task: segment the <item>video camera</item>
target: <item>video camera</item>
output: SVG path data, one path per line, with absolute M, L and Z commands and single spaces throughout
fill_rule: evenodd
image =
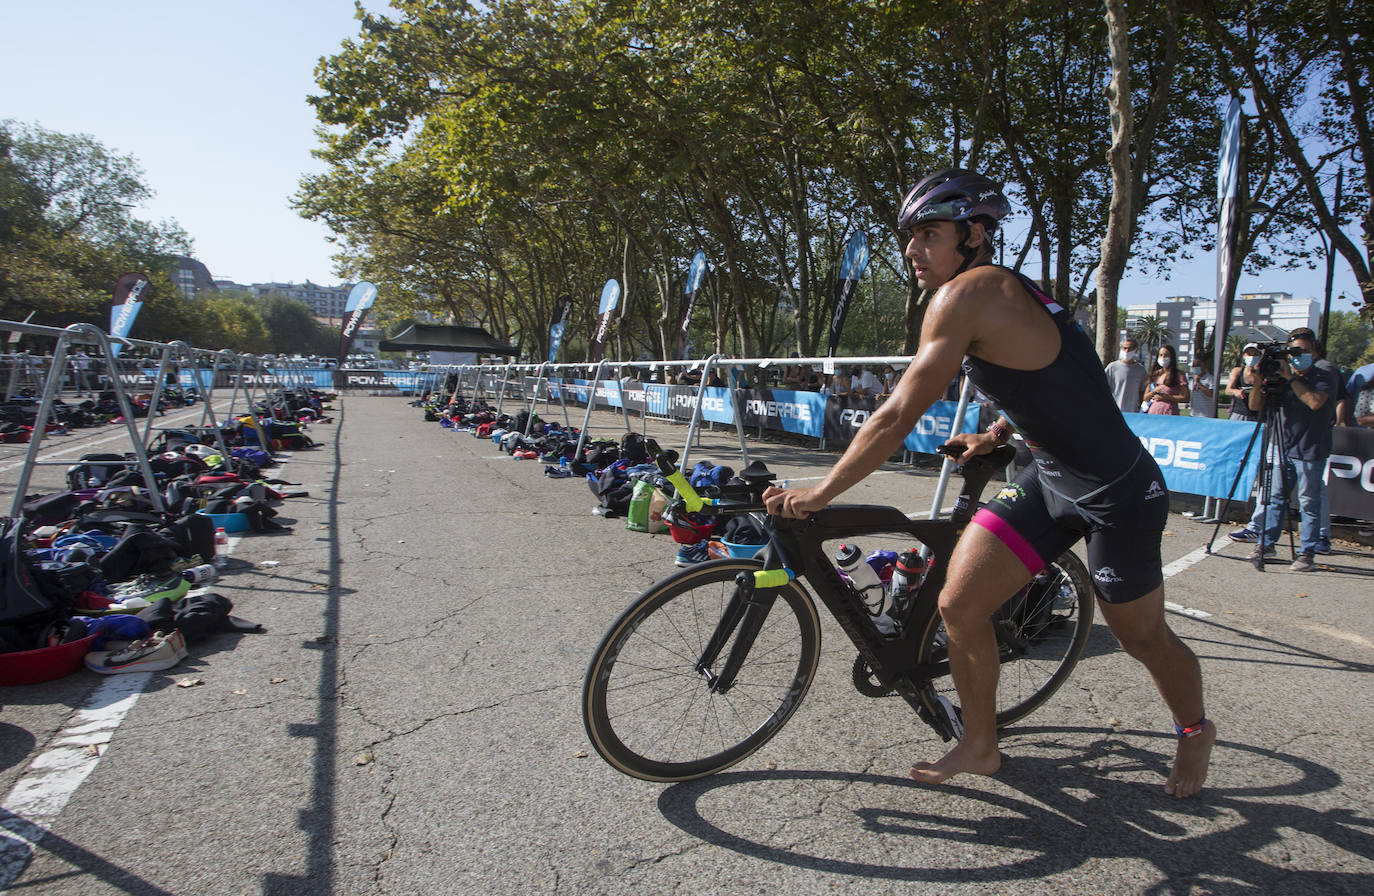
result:
M 1303 354 L 1303 349 L 1289 346 L 1287 342 L 1278 341 L 1257 344 L 1261 355 L 1256 367 L 1265 390 L 1272 393 L 1286 389 L 1287 382 L 1282 375 L 1282 362 L 1286 362 Z

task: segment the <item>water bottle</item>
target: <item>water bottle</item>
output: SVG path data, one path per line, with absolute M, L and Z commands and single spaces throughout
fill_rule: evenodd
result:
M 214 565 L 210 564 L 203 564 L 185 569 L 182 573 L 183 577 L 193 585 L 207 584 L 215 579 L 216 575 L 216 569 Z
M 875 624 L 883 634 L 890 634 L 896 630 L 891 618 L 884 613 L 885 594 L 882 581 L 877 571 L 866 561 L 862 552 L 857 546 L 850 544 L 841 544 L 835 555 L 836 565 L 859 593 L 864 605 L 874 620 Z
M 215 534 L 215 555 L 213 559 L 213 566 L 217 568 L 223 568 L 227 563 L 228 558 L 226 553 L 228 546 L 228 538 L 226 530 L 222 527 L 217 527 Z
M 889 596 L 893 614 L 899 618 L 903 617 L 923 582 L 927 569 L 927 564 L 918 550 L 913 548 L 902 552 L 898 557 L 890 582 Z

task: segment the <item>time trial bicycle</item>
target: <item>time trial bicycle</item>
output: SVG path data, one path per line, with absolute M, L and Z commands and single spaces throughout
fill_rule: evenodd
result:
M 581 709 L 593 749 L 618 771 L 646 780 L 672 782 L 696 779 L 724 770 L 755 752 L 777 734 L 801 703 L 816 675 L 821 645 L 820 619 L 806 583 L 858 649 L 852 672 L 855 687 L 869 698 L 898 694 L 947 742 L 963 730 L 938 605 L 948 559 L 990 479 L 1013 459 L 1014 449 L 1004 445 L 963 465 L 961 488 L 949 519 L 912 519 L 896 508 L 874 505 L 831 505 L 800 521 L 768 515 L 761 494 L 776 477 L 757 461 L 741 471 L 742 482 L 701 497 L 664 452 L 656 461 L 677 494 L 666 515 L 671 519 L 689 511 L 714 517 L 750 514 L 763 526 L 769 541 L 755 557 L 709 560 L 678 572 L 649 587 L 615 619 L 595 651 L 584 680 Z M 1042 705 L 1065 681 L 1083 653 L 1093 618 L 1093 588 L 1086 569 L 1074 553 L 1066 551 L 993 614 L 1002 666 L 996 711 L 999 728 L 1017 722 Z M 879 619 L 834 561 L 833 545 L 872 534 L 916 541 L 929 558 L 923 581 Z

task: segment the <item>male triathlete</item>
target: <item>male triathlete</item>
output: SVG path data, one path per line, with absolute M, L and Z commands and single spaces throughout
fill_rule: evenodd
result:
M 1173 716 L 1179 738 L 1166 792 L 1184 798 L 1200 791 L 1217 731 L 1204 716 L 1201 674 L 1196 655 L 1171 632 L 1164 617 L 1160 541 L 1169 501 L 1159 469 L 1126 425 L 1091 344 L 1067 312 L 1019 275 L 991 263 L 991 232 L 1011 208 L 998 185 L 982 176 L 951 168 L 926 177 L 904 198 L 899 221 L 911 238 L 905 251 L 921 289 L 938 290 L 927 311 L 920 348 L 888 400 L 869 417 L 846 452 L 818 486 L 808 489 L 769 489 L 763 496 L 770 512 L 799 519 L 823 507 L 886 461 L 961 368 L 1005 413 L 986 433 L 954 436 L 965 461 L 1007 439 L 1013 424 L 1027 440 L 1036 461 L 977 513 L 952 554 L 939 605 L 948 634 L 951 668 L 963 711 L 963 735 L 953 750 L 934 762 L 919 762 L 910 772 L 917 780 L 936 784 L 962 772 L 991 775 L 1000 768 L 994 705 L 1000 664 L 991 614 L 1046 564 L 1083 537 L 1103 616 L 1126 651 L 1145 665 Z

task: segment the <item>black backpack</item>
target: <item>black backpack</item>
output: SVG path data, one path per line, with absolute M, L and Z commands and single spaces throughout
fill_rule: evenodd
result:
M 37 581 L 29 559 L 22 550 L 22 519 L 12 520 L 4 519 L 4 534 L 0 538 L 0 626 L 25 626 L 50 623 L 58 617 L 59 609 L 56 602 L 43 592 Z
M 641 433 L 627 432 L 622 438 L 620 444 L 620 458 L 626 460 L 632 465 L 639 465 L 649 462 L 649 457 L 647 445 L 645 438 Z

